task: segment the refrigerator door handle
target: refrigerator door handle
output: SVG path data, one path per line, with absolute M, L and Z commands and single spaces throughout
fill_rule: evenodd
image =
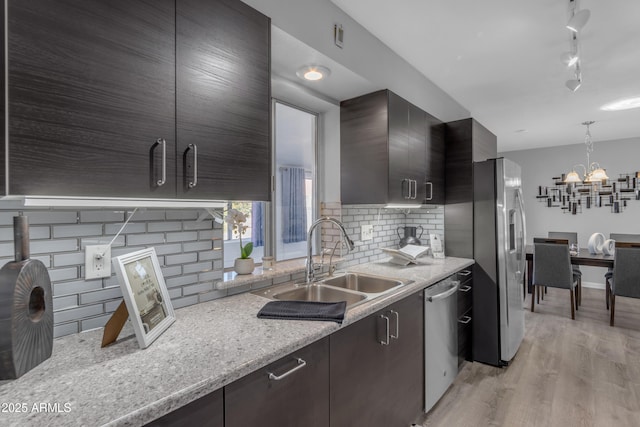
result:
M 520 270 L 522 275 L 521 279 L 524 280 L 526 265 L 526 225 L 524 207 L 523 196 L 521 188 L 518 188 L 516 194 L 516 198 L 518 201 L 522 229 L 521 233 L 522 239 L 521 238 L 520 259 L 520 263 L 521 265 Z

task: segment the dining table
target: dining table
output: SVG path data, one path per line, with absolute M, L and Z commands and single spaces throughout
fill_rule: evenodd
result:
M 581 265 L 588 266 L 613 268 L 615 255 L 595 254 L 591 254 L 587 248 L 580 248 L 576 254 L 571 256 L 571 263 L 575 265 Z M 527 292 L 531 294 L 533 270 L 533 255 L 534 245 L 526 245 L 526 262 L 527 266 L 526 268 L 527 280 L 525 281 L 527 288 Z

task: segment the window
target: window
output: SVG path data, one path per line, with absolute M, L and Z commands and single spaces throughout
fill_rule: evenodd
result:
M 255 202 L 232 202 L 227 205 L 227 209 L 234 208 L 248 215 L 247 230 L 242 236 L 243 243 L 253 241 L 254 247 L 251 257 L 260 264 L 262 255 L 272 253 L 278 261 L 306 256 L 307 243 L 306 238 L 309 227 L 315 219 L 317 210 L 316 167 L 317 114 L 274 100 L 272 109 L 274 117 L 273 142 L 274 162 L 273 169 L 275 189 L 272 199 L 275 203 Z M 231 267 L 240 253 L 239 243 L 237 238 L 225 222 L 224 227 L 224 267 Z M 268 223 L 268 218 L 274 218 L 273 224 Z

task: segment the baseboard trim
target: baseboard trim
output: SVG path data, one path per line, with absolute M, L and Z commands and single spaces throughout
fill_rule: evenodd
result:
M 605 285 L 604 283 L 590 282 L 582 281 L 582 286 L 586 288 L 600 289 L 604 290 L 605 289 Z

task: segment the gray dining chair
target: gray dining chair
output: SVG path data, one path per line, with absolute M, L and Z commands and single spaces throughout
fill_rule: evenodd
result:
M 614 326 L 615 304 L 616 296 L 635 298 L 640 298 L 640 243 L 634 242 L 620 242 L 616 241 L 615 250 L 616 248 L 613 272 L 613 276 L 609 279 L 610 287 L 609 297 L 610 301 L 610 326 Z
M 609 238 L 615 241 L 635 243 L 640 243 L 640 234 L 610 233 Z M 610 280 L 613 275 L 613 269 L 609 268 L 605 275 L 605 281 L 606 293 L 605 297 L 606 301 L 606 307 L 608 311 L 609 309 L 610 298 L 611 292 L 611 287 Z
M 570 245 L 574 244 L 578 247 L 578 232 L 548 232 L 548 237 L 556 239 L 567 239 L 569 244 Z M 577 289 L 577 305 L 581 305 L 582 297 L 582 273 L 579 266 L 572 264 L 572 270 L 578 278 Z
M 534 247 L 533 260 L 534 266 L 532 286 L 533 286 L 531 298 L 531 312 L 534 312 L 536 290 L 541 291 L 540 287 L 543 286 L 567 289 L 570 291 L 571 308 L 571 318 L 575 320 L 576 301 L 577 297 L 576 292 L 578 277 L 572 270 L 570 257 L 568 239 L 534 238 Z

